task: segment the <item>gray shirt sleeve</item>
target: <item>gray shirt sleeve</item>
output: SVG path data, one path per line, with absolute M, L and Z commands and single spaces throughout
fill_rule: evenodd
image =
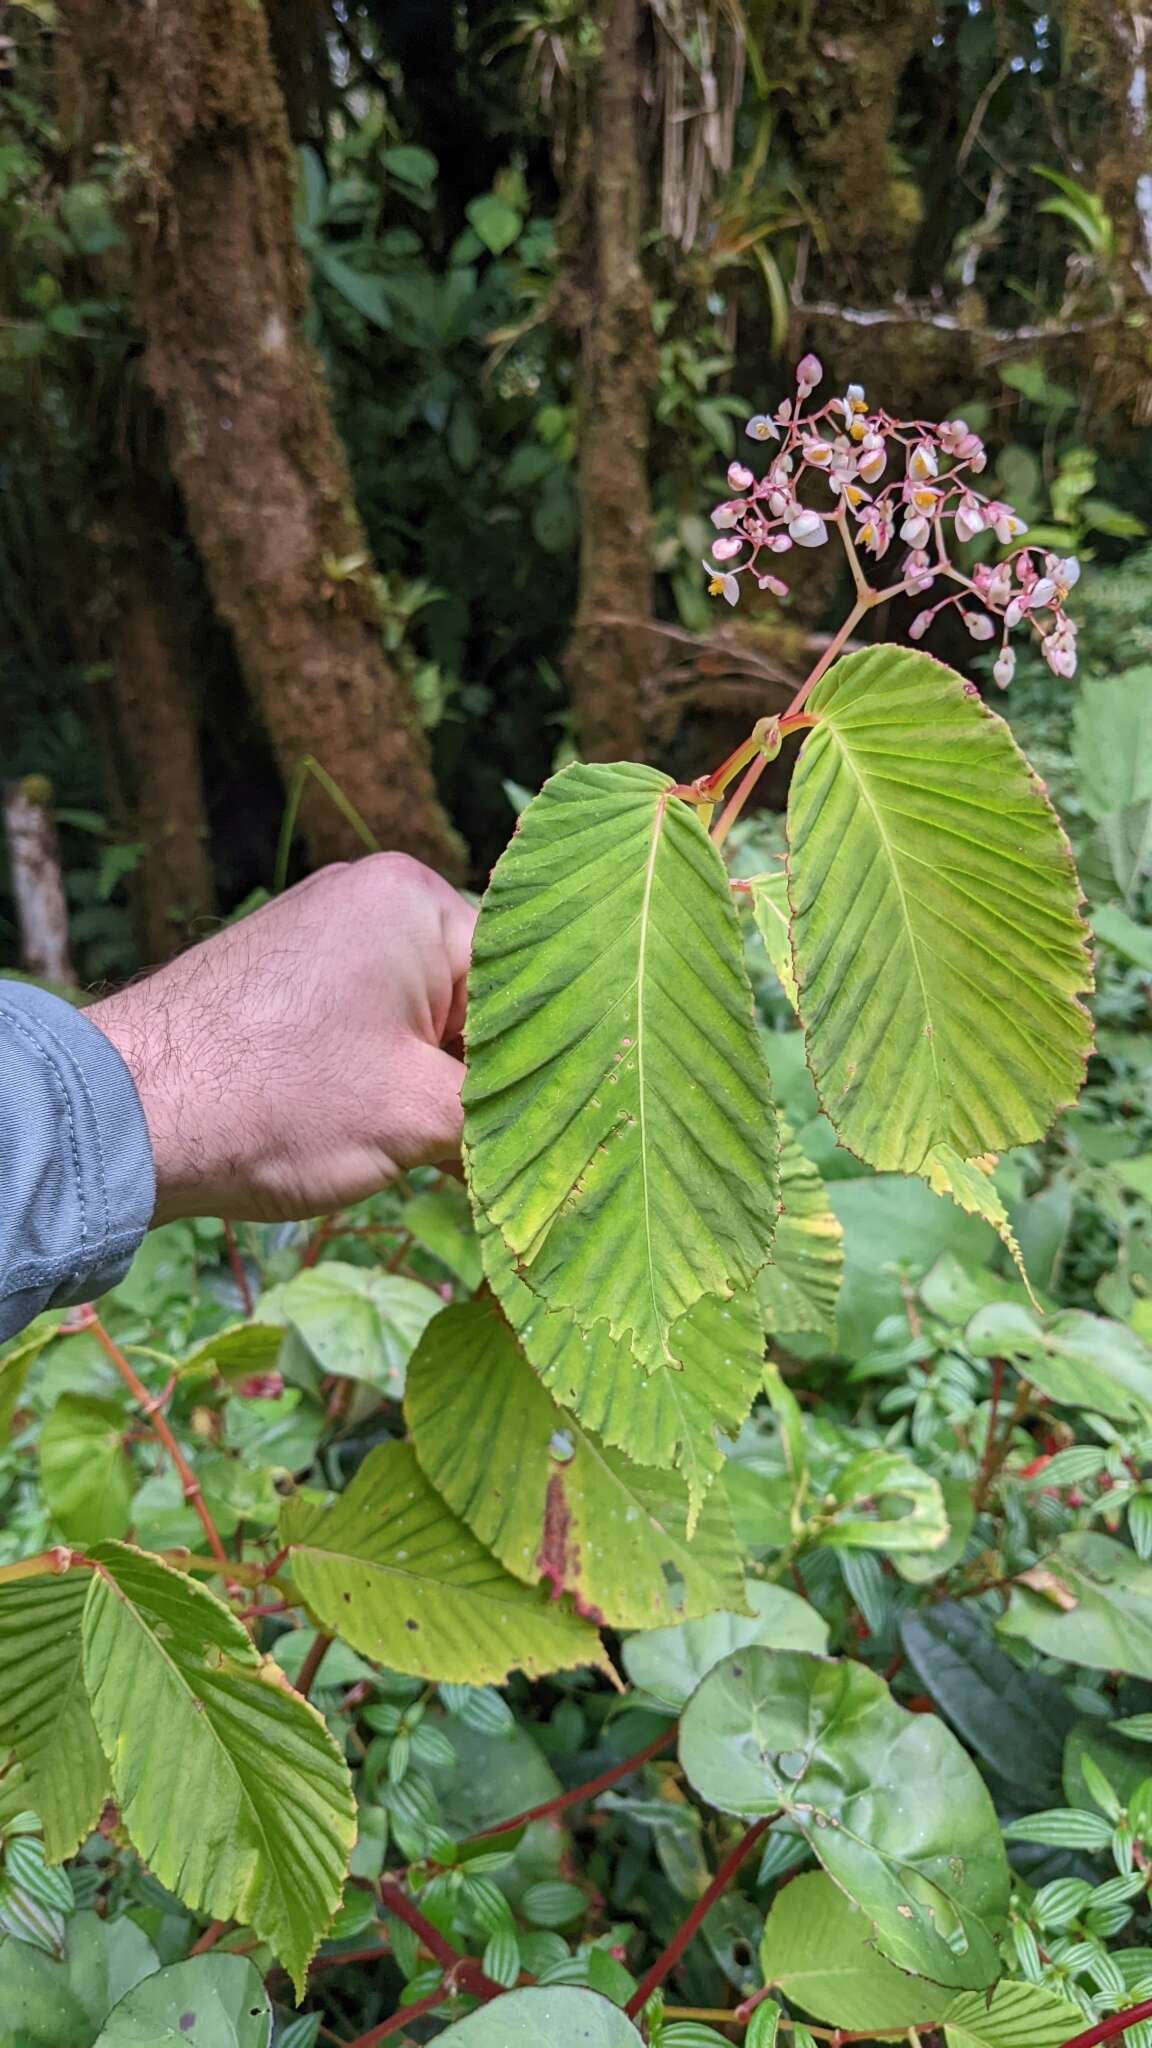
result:
M 99 1296 L 122 1279 L 147 1229 L 155 1203 L 154 1163 L 144 1114 L 129 1071 L 111 1042 L 78 1009 L 32 985 L 0 978 L 0 1341 L 13 1335 L 42 1310 Z

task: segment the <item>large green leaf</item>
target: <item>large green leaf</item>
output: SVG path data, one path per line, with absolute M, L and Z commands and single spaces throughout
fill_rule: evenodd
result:
M 595 1630 L 541 1589 L 532 1591 L 510 1575 L 451 1511 L 425 1478 L 410 1447 L 395 1442 L 373 1449 L 343 1493 L 330 1507 L 317 1507 L 297 1498 L 285 1503 L 280 1539 L 292 1548 L 291 1570 L 301 1594 L 320 1623 L 364 1654 L 404 1673 L 468 1685 L 499 1681 L 517 1667 L 532 1676 L 580 1665 L 603 1663 L 603 1654 Z
M 1004 1357 L 1054 1401 L 1081 1410 L 1089 1409 L 1121 1421 L 1152 1422 L 1152 1351 L 1128 1325 L 1078 1310 L 1066 1310 L 1043 1320 L 1022 1304 L 1000 1301 L 979 1309 L 966 1328 L 965 1345 L 977 1357 Z
M 797 1333 L 811 1331 L 835 1344 L 836 1332 L 836 1305 L 843 1269 L 843 1233 L 818 1170 L 805 1155 L 785 1120 L 781 1118 L 780 1188 L 783 1205 L 773 1245 L 771 1264 L 760 1271 L 756 1287 L 769 1332 Z
M 110 2015 L 95 2048 L 176 2048 L 269 2048 L 272 2026 L 271 2007 L 257 1971 L 246 1958 L 227 1954 L 211 1954 L 176 1963 L 143 1980 L 123 1998 Z
M 535 1586 L 543 1576 L 555 1594 L 571 1593 L 580 1612 L 601 1624 L 639 1629 L 741 1603 L 743 1575 L 726 1496 L 711 1489 L 691 1542 L 686 1539 L 689 1505 L 687 1486 L 676 1474 L 634 1464 L 619 1451 L 599 1443 L 556 1404 L 527 1362 L 516 1337 L 494 1303 L 447 1307 L 428 1328 L 410 1363 L 406 1407 L 413 1446 L 426 1476 L 448 1504 L 515 1577 Z
M 974 1766 L 952 1734 L 933 1716 L 909 1713 L 895 1703 L 882 1679 L 865 1667 L 752 1645 L 729 1656 L 703 1680 L 681 1719 L 680 1759 L 695 1790 L 720 1810 L 748 1816 L 781 1811 L 800 1828 L 827 1871 L 868 1916 L 881 1954 L 900 1967 L 956 1989 L 982 1988 L 1000 1973 L 996 1939 L 1007 1909 L 1009 1873 L 991 1800 Z
M 511 1993 L 496 2000 L 438 2037 L 444 2048 L 641 2048 L 641 2036 L 618 2008 L 593 1992 L 569 1988 L 539 1989 L 534 1988 Z
M 674 1326 L 670 1341 L 680 1369 L 647 1374 L 626 1346 L 613 1340 L 605 1323 L 584 1335 L 568 1312 L 551 1312 L 517 1275 L 511 1256 L 494 1231 L 485 1235 L 485 1256 L 490 1282 L 536 1371 L 561 1406 L 575 1413 L 587 1427 L 643 1465 L 680 1468 L 687 1482 L 695 1513 L 724 1460 L 716 1432 L 734 1437 L 746 1418 L 761 1384 L 764 1350 L 762 1315 L 754 1292 L 725 1301 L 707 1297 Z
M 729 1653 L 750 1643 L 822 1653 L 827 1648 L 828 1626 L 815 1609 L 789 1589 L 750 1580 L 745 1587 L 745 1601 L 753 1614 L 725 1612 L 632 1636 L 623 1647 L 624 1666 L 633 1683 L 678 1714 L 704 1676 Z
M 1045 1806 L 1057 1803 L 1064 1740 L 1077 1718 L 1061 1687 L 1038 1671 L 1023 1671 L 996 1642 L 985 1619 L 968 1603 L 946 1600 L 906 1614 L 901 1621 L 902 1643 L 917 1677 L 961 1738 L 1003 1779 L 1026 1798 Z
M 495 869 L 477 927 L 469 989 L 466 1148 L 473 1200 L 500 1234 L 532 1289 L 553 1309 L 568 1309 L 585 1333 L 603 1321 L 647 1369 L 676 1364 L 672 1326 L 706 1295 L 725 1297 L 751 1282 L 768 1257 L 776 1216 L 776 1139 L 768 1072 L 757 1036 L 738 923 L 722 862 L 691 808 L 672 796 L 671 780 L 644 766 L 575 764 L 552 779 L 521 816 L 516 835 Z
M 53 1958 L 24 1941 L 0 1940 L 0 1984 L 3 2000 L 0 2038 L 6 2048 L 90 2048 L 110 2011 L 133 1986 L 159 1969 L 159 1958 L 143 1931 L 125 1916 L 104 1920 L 90 1910 L 74 1913 L 67 1923 L 62 1956 Z
M 825 1546 L 915 1553 L 942 1548 L 948 1537 L 948 1522 L 940 1482 L 903 1453 L 874 1448 L 859 1453 L 834 1479 L 817 1520 L 818 1541 Z
M 0 1440 L 6 1439 L 27 1378 L 40 1354 L 56 1335 L 59 1325 L 46 1316 L 26 1330 L 16 1342 L 0 1349 Z
M 368 1381 L 396 1399 L 402 1395 L 406 1362 L 422 1331 L 442 1304 L 433 1289 L 404 1276 L 332 1260 L 302 1271 L 264 1295 L 257 1308 L 264 1322 L 287 1321 L 299 1334 L 325 1372 Z
M 1059 1605 L 1031 1587 L 1014 1584 L 1008 1609 L 996 1624 L 1003 1634 L 1024 1638 L 1051 1657 L 1097 1669 L 1121 1671 L 1152 1679 L 1152 1567 L 1115 1539 L 1087 1530 L 1065 1533 L 1042 1562 L 1060 1596 Z
M 1114 677 L 1091 681 L 1079 692 L 1074 714 L 1074 755 L 1077 771 L 1077 792 L 1086 811 L 1096 820 L 1119 888 L 1127 896 L 1152 852 L 1152 666 L 1145 665 Z
M 760 1958 L 765 1984 L 781 1991 L 815 2019 L 839 2027 L 895 2033 L 911 2026 L 928 2027 L 942 2018 L 954 1995 L 940 1987 L 902 1972 L 878 1952 L 867 1915 L 823 1872 L 809 1872 L 796 1877 L 774 1898 L 761 1941 Z
M 1080 996 L 1090 985 L 1089 960 L 1072 855 L 1045 794 L 1001 721 L 948 668 L 919 652 L 882 645 L 838 662 L 813 691 L 808 708 L 820 721 L 805 741 L 790 791 L 788 818 L 792 942 L 809 1058 L 824 1106 L 844 1143 L 877 1168 L 928 1174 L 942 1152 L 964 1161 L 1040 1136 L 1080 1089 L 1091 1035 Z
M 116 1798 L 130 1839 L 157 1878 L 192 1908 L 249 1925 L 270 1943 L 302 1992 L 307 1966 L 339 1902 L 354 1834 L 354 1807 L 347 1768 L 320 1715 L 295 1693 L 271 1660 L 260 1657 L 240 1623 L 207 1591 L 151 1557 L 122 1544 L 99 1546 L 83 1623 L 85 1675 L 95 1723 L 109 1761 Z
M 52 1861 L 64 1861 L 97 1823 L 109 1791 L 109 1775 L 87 1699 L 82 1670 L 82 1619 L 88 1592 L 87 1574 L 78 1571 L 58 1576 L 33 1577 L 0 1585 L 0 1756 L 13 1750 L 23 1766 L 29 1799 L 42 1822 L 47 1853 Z
M 39 1441 L 40 1474 L 44 1497 L 62 1534 L 68 1542 L 91 1543 L 124 1535 L 129 1526 L 131 1501 L 136 1482 L 131 1462 L 124 1448 L 125 1413 L 115 1401 L 75 1394 L 60 1397 L 44 1424 Z
M 1083 2031 L 1084 2015 L 1079 2007 L 1042 1987 L 1030 1983 L 1005 1980 L 990 1994 L 965 1994 L 954 1999 L 946 2012 L 944 2032 L 946 2048 L 1062 2048 L 1071 2037 Z

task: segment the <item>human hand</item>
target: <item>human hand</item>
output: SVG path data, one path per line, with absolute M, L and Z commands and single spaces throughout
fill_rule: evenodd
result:
M 460 1151 L 462 1065 L 450 1049 L 461 1033 L 474 913 L 441 877 L 403 854 L 382 854 L 324 869 L 270 903 L 85 1013 L 117 1047 L 134 1078 L 148 1124 L 157 1172 L 156 1224 L 189 1214 L 275 1221 L 327 1213 L 368 1196 L 408 1166 L 449 1161 Z

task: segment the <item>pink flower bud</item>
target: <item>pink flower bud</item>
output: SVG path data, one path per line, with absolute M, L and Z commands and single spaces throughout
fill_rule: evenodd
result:
M 962 610 L 962 617 L 969 633 L 976 641 L 985 641 L 993 637 L 995 630 L 994 622 L 987 614 Z
M 1052 601 L 1056 594 L 1056 581 L 1050 577 L 1041 577 L 1033 584 L 1028 593 L 1030 610 L 1044 607 Z
M 1004 622 L 1007 628 L 1011 629 L 1018 625 L 1024 616 L 1027 609 L 1026 599 L 1016 597 L 1009 602 L 1004 613 Z
M 823 376 L 823 367 L 819 359 L 812 353 L 808 353 L 801 360 L 797 368 L 797 382 L 803 392 L 810 391 L 819 384 Z
M 769 510 L 774 516 L 779 517 L 791 511 L 792 501 L 790 494 L 777 488 L 769 493 L 768 502 Z
M 793 540 L 799 545 L 807 547 L 821 546 L 827 539 L 827 526 L 818 513 L 812 510 L 802 509 L 789 523 L 789 532 Z
M 996 683 L 1001 689 L 1007 688 L 1014 676 L 1016 664 L 1016 656 L 1014 650 L 1006 645 L 1001 650 L 993 667 L 993 676 Z
M 934 614 L 931 609 L 925 609 L 915 616 L 908 628 L 908 637 L 914 641 L 922 639 L 932 622 Z
M 915 513 L 906 518 L 900 529 L 901 538 L 913 548 L 920 548 L 929 537 L 931 529 L 929 520 L 921 514 Z
M 735 526 L 744 509 L 742 505 L 731 502 L 726 502 L 715 507 L 710 516 L 712 525 L 718 529 L 727 529 Z
M 729 466 L 727 472 L 727 480 L 730 488 L 739 492 L 745 491 L 751 488 L 754 482 L 753 472 L 743 464 L 734 461 Z
M 741 552 L 745 544 L 743 537 L 734 535 L 724 535 L 712 544 L 712 554 L 716 560 L 723 561 L 731 559 Z
M 1046 562 L 1049 572 L 1056 582 L 1066 590 L 1073 588 L 1079 580 L 1081 572 L 1080 561 L 1074 557 L 1058 559 L 1047 557 Z
M 789 552 L 793 545 L 792 539 L 785 533 L 777 532 L 768 536 L 766 544 L 771 551 L 778 553 Z
M 864 481 L 870 484 L 879 480 L 887 464 L 887 452 L 882 443 L 877 447 L 865 447 L 861 452 L 857 465 L 857 474 Z
M 789 584 L 770 574 L 765 574 L 757 578 L 758 588 L 769 592 L 779 598 L 785 598 L 789 592 Z

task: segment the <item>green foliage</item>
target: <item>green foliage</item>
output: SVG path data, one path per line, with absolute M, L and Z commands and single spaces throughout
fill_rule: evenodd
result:
M 130 2048 L 130 2044 L 190 2044 L 190 2048 L 267 2048 L 271 2040 L 271 2009 L 256 1968 L 239 1956 L 212 1955 L 173 1965 L 150 1976 L 127 1993 L 112 2011 L 95 2048 Z
M 558 1990 L 550 1991 L 517 1991 L 495 2011 L 480 2014 L 449 2029 L 443 2038 L 448 2048 L 509 2048 L 554 2048 L 558 2040 L 595 2048 L 635 2048 L 641 2038 L 623 2016 L 604 1999 L 587 1992 Z

